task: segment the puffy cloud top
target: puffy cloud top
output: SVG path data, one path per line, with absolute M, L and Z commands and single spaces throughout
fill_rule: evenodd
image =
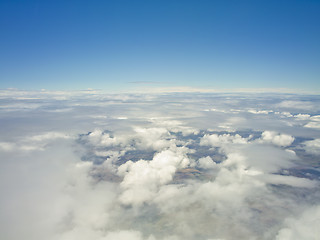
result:
M 190 162 L 186 155 L 186 151 L 181 148 L 176 148 L 173 150 L 165 150 L 155 155 L 151 161 L 144 160 L 140 160 L 136 162 L 129 161 L 122 165 L 118 169 L 118 173 L 120 176 L 124 176 L 121 186 L 124 191 L 120 197 L 120 201 L 124 204 L 140 205 L 145 202 L 150 200 L 154 197 L 160 186 L 169 183 L 172 179 L 174 174 L 178 168 L 184 168 L 188 166 Z
M 247 94 L 172 94 L 154 95 L 146 94 L 106 95 L 91 91 L 71 94 L 64 92 L 49 93 L 45 91 L 40 93 L 11 92 L 0 95 L 0 118 L 2 126 L 0 130 L 0 229 L 2 239 L 63 240 L 158 240 L 279 239 L 310 239 L 318 234 L 317 229 L 320 207 L 315 204 L 320 197 L 320 184 L 317 158 L 320 153 L 319 122 L 320 98 L 314 96 Z M 211 111 L 202 111 L 208 107 Z
M 261 136 L 262 141 L 270 143 L 272 143 L 279 146 L 284 147 L 290 146 L 293 142 L 295 138 L 292 136 L 285 134 L 280 134 L 276 132 L 272 131 L 264 131 Z
M 306 151 L 307 152 L 311 154 L 320 155 L 320 139 L 315 139 L 313 140 L 304 142 L 303 144 Z
M 245 144 L 249 141 L 247 140 L 249 139 L 241 137 L 239 134 L 234 135 L 226 134 L 221 135 L 215 134 L 207 135 L 206 133 L 201 140 L 200 145 L 204 145 L 216 147 L 220 147 L 225 144 Z

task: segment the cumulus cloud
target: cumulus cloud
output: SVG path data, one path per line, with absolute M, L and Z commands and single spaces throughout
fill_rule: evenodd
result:
M 307 120 L 311 117 L 310 116 L 309 114 L 302 114 L 300 113 L 294 116 L 294 117 L 298 119 L 296 120 Z
M 88 138 L 92 145 L 98 145 L 106 147 L 110 147 L 121 144 L 122 141 L 120 140 L 116 137 L 110 136 L 110 134 L 108 133 L 106 133 L 99 129 L 95 129 L 93 132 L 89 133 Z
M 198 164 L 200 168 L 208 169 L 215 168 L 216 164 L 212 159 L 210 156 L 205 157 L 201 158 L 198 160 Z
M 312 239 L 318 239 L 320 235 L 319 225 L 320 223 L 320 206 L 313 206 L 315 207 L 311 207 L 304 212 L 299 218 L 287 218 L 285 221 L 285 227 L 281 229 L 276 237 L 277 240 L 286 240 L 291 239 L 289 240 Z
M 311 154 L 320 155 L 320 139 L 313 139 L 315 140 L 307 141 L 303 143 L 305 151 Z
M 155 155 L 151 161 L 141 160 L 135 162 L 129 161 L 119 167 L 118 172 L 119 176 L 124 176 L 121 186 L 124 191 L 120 197 L 120 201 L 125 204 L 140 205 L 146 201 L 151 200 L 155 195 L 159 189 L 160 186 L 170 182 L 173 178 L 174 174 L 178 168 L 184 168 L 188 166 L 190 162 L 187 156 L 186 157 L 187 150 L 183 148 L 176 148 L 173 150 L 165 150 Z
M 160 150 L 164 148 L 168 147 L 171 145 L 170 140 L 170 134 L 166 128 L 136 128 L 135 131 L 137 135 L 137 140 L 138 140 L 137 144 L 138 148 L 143 149 L 150 148 L 156 150 Z
M 309 128 L 320 129 L 320 122 L 310 122 L 306 124 L 305 127 Z
M 249 109 L 248 112 L 254 114 L 268 114 L 274 111 L 270 110 L 261 110 Z
M 275 112 L 276 115 L 280 115 L 281 118 L 289 118 L 294 116 L 289 112 L 285 111 L 283 112 Z
M 311 117 L 310 118 L 311 121 L 305 125 L 303 126 L 309 128 L 320 129 L 320 115 L 316 115 Z
M 272 143 L 278 146 L 285 147 L 289 146 L 293 143 L 294 139 L 294 137 L 286 134 L 280 134 L 276 132 L 272 131 L 264 131 L 261 136 L 261 139 L 263 142 Z
M 312 107 L 299 114 L 291 104 L 306 101 L 298 96 L 271 95 L 208 94 L 178 94 L 152 95 L 148 94 L 106 95 L 92 91 L 69 94 L 65 92 L 7 92 L 0 99 L 7 106 L 1 109 L 0 119 L 5 125 L 0 131 L 0 222 L 0 231 L 4 239 L 95 240 L 181 240 L 246 239 L 308 239 L 315 235 L 319 208 L 315 204 L 320 195 L 318 167 L 315 160 L 319 154 L 319 129 L 305 126 L 318 121 L 315 104 L 310 104 L 310 96 L 307 103 Z M 62 105 L 67 107 L 69 111 L 61 111 Z M 21 103 L 25 104 L 26 108 L 16 107 Z M 202 111 L 210 106 L 211 111 Z
M 245 144 L 247 143 L 249 138 L 244 138 L 242 137 L 238 134 L 234 135 L 228 134 L 224 134 L 220 135 L 216 134 L 212 134 L 210 135 L 204 135 L 200 142 L 200 145 L 203 145 L 215 147 L 220 147 L 225 144 Z

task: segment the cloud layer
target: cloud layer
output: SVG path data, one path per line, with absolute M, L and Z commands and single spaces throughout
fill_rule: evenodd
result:
M 0 143 L 0 211 L 0 230 L 4 239 L 120 240 L 124 239 L 143 240 L 165 240 L 260 239 L 316 239 L 319 220 L 320 175 L 319 168 L 319 130 L 317 126 L 320 110 L 320 99 L 314 96 L 277 95 L 206 94 L 188 93 L 149 95 L 107 95 L 94 92 L 17 92 L 12 90 L 4 92 L 0 100 L 3 104 L 0 113 L 2 125 Z

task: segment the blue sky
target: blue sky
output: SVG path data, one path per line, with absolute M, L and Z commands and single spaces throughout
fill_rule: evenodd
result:
M 197 88 L 229 89 L 240 88 L 287 88 L 320 92 L 320 1 L 316 0 L 297 1 L 271 0 L 250 1 L 228 0 L 178 0 L 131 1 L 127 0 L 107 1 L 31 1 L 1 0 L 0 5 L 0 88 L 75 90 L 92 88 L 110 91 L 128 90 L 145 86 L 156 87 L 168 87 L 185 86 Z

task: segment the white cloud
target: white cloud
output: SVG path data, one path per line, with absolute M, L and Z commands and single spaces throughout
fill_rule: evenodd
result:
M 45 133 L 41 133 L 41 134 L 23 137 L 19 137 L 16 141 L 17 142 L 0 142 L 0 150 L 7 151 L 27 151 L 25 152 L 32 151 L 42 151 L 46 148 L 48 144 L 52 143 L 58 140 L 69 139 L 74 139 L 74 137 L 70 135 L 64 133 L 58 132 L 47 132 Z
M 136 142 L 137 147 L 141 149 L 145 149 L 150 148 L 158 151 L 164 148 L 168 147 L 172 144 L 170 135 L 167 129 L 165 128 L 136 128 L 135 131 L 137 135 Z
M 313 121 L 315 121 L 320 122 L 320 115 L 314 115 L 316 116 L 312 116 L 310 119 Z
M 304 178 L 300 178 L 292 176 L 287 176 L 271 174 L 267 174 L 261 177 L 265 182 L 269 184 L 286 185 L 295 187 L 306 188 L 314 188 L 317 186 L 317 182 L 316 181 L 312 181 L 308 179 Z
M 41 134 L 32 136 L 24 140 L 25 141 L 32 141 L 41 142 L 49 140 L 52 141 L 58 139 L 69 139 L 73 137 L 69 135 L 64 133 L 58 132 L 48 132 Z
M 120 201 L 124 204 L 140 205 L 143 203 L 152 199 L 158 191 L 160 186 L 169 183 L 173 178 L 174 174 L 178 168 L 184 168 L 188 166 L 190 162 L 186 155 L 189 150 L 182 148 L 173 148 L 175 149 L 165 150 L 155 155 L 151 161 L 144 160 L 140 160 L 136 162 L 129 161 L 119 167 L 118 172 L 119 176 L 125 176 L 121 184 L 123 191 L 122 195 L 120 197 Z
M 320 129 L 320 122 L 310 122 L 305 125 L 303 126 L 309 128 Z
M 11 151 L 15 149 L 16 145 L 14 143 L 6 142 L 0 142 L 0 149 L 3 151 Z
M 96 129 L 88 135 L 88 138 L 91 143 L 95 145 L 98 145 L 107 147 L 115 145 L 118 145 L 119 143 L 115 137 L 111 137 L 110 134 L 106 133 L 99 129 Z
M 113 232 L 109 232 L 106 237 L 104 237 L 98 240 L 101 240 L 135 240 L 143 240 L 142 235 L 139 231 L 135 231 L 131 230 L 131 231 L 126 230 L 122 230 L 122 231 Z
M 280 134 L 276 132 L 272 131 L 264 131 L 261 136 L 261 139 L 263 142 L 272 143 L 278 146 L 285 147 L 289 146 L 293 143 L 294 139 L 294 137 L 286 134 Z
M 294 108 L 288 107 L 291 103 L 283 103 L 282 113 L 268 114 L 279 110 L 275 104 L 283 99 L 292 99 L 283 95 L 221 94 L 106 95 L 90 92 L 67 93 L 63 92 L 18 92 L 5 92 L 0 98 L 5 104 L 6 108 L 1 109 L 0 149 L 0 231 L 4 239 L 49 240 L 120 240 L 124 239 L 151 240 L 276 239 L 283 239 L 298 236 L 303 240 L 311 230 L 306 222 L 314 220 L 310 213 L 318 211 L 316 207 L 299 215 L 319 198 L 319 181 L 314 175 L 304 172 L 304 168 L 315 170 L 313 162 L 300 152 L 302 146 L 315 160 L 318 153 L 319 142 L 317 129 L 304 129 L 303 124 L 319 122 L 319 115 L 312 116 L 316 111 L 316 103 L 312 109 L 304 109 L 303 114 L 297 114 Z M 304 142 L 298 146 L 292 145 L 295 136 L 313 140 Z M 60 111 L 62 105 L 71 111 Z M 18 103 L 23 103 L 26 107 L 20 109 Z M 202 111 L 212 105 L 211 111 Z M 209 133 L 209 128 L 214 129 L 215 133 Z M 217 132 L 223 128 L 229 131 Z M 315 226 L 312 221 L 310 228 Z
M 301 101 L 285 100 L 278 104 L 277 103 L 277 107 L 285 108 L 300 109 L 307 110 L 305 109 L 310 110 L 314 108 L 314 106 L 313 102 L 307 101 Z
M 311 121 L 305 125 L 303 126 L 309 128 L 320 129 L 320 115 L 316 115 L 311 117 L 310 118 Z
M 50 239 L 55 233 L 56 227 L 64 216 L 68 211 L 68 196 L 63 193 L 64 186 L 66 186 L 68 177 L 67 171 L 74 165 L 75 158 L 67 141 L 41 152 L 24 154 L 20 152 L 21 150 L 17 149 L 13 152 L 9 153 L 1 160 L 0 177 L 0 185 L 1 195 L 0 199 L 1 223 L 0 230 L 4 239 Z
M 289 112 L 281 112 L 281 115 L 284 117 L 289 118 L 294 116 Z
M 253 167 L 256 169 L 265 173 L 273 173 L 279 171 L 280 169 L 293 167 L 294 165 L 291 161 L 297 160 L 297 156 L 290 151 L 284 150 L 275 146 L 266 144 L 252 143 L 252 144 L 236 150 L 241 154 L 246 157 L 246 161 L 248 165 Z
M 228 134 L 219 135 L 217 134 L 213 134 L 209 135 L 207 134 L 205 135 L 204 135 L 200 142 L 200 146 L 201 145 L 216 147 L 220 147 L 224 145 L 225 144 L 247 144 L 248 140 L 248 138 L 244 138 L 242 137 L 238 134 L 234 135 Z
M 313 139 L 315 140 L 306 141 L 303 143 L 305 151 L 311 154 L 320 155 L 320 139 Z
M 285 224 L 286 226 L 280 230 L 276 238 L 278 240 L 299 240 L 304 239 L 309 240 L 314 240 L 319 239 L 320 233 L 319 227 L 320 223 L 320 206 L 315 206 L 308 209 L 298 218 L 290 218 L 286 219 Z
M 261 110 L 249 109 L 248 112 L 254 114 L 268 114 L 272 112 L 272 110 Z
M 214 168 L 216 167 L 216 163 L 214 162 L 210 156 L 208 156 L 206 157 L 201 158 L 198 160 L 198 164 L 200 168 L 209 169 Z
M 301 121 L 306 120 L 310 119 L 310 115 L 308 114 L 298 114 L 294 116 L 297 120 L 303 120 Z

